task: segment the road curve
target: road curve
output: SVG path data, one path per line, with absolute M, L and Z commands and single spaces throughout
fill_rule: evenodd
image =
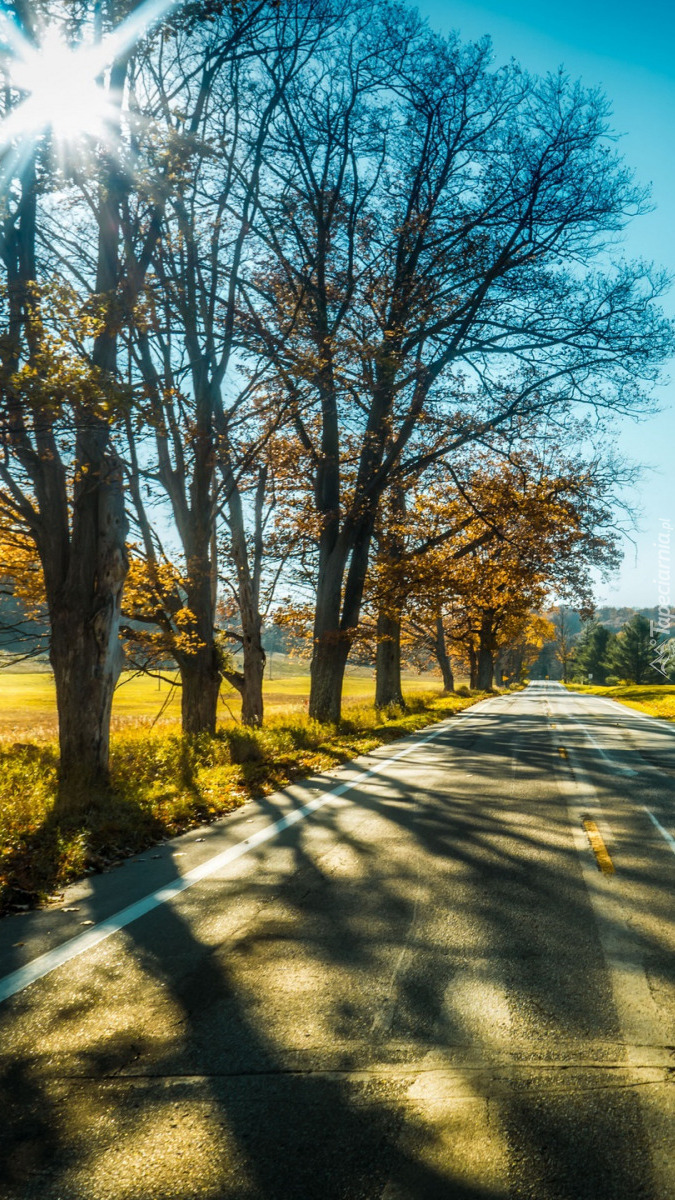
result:
M 623 706 L 544 683 L 481 703 L 441 725 L 241 809 L 230 818 L 69 889 L 61 906 L 5 919 L 0 928 L 0 1197 L 4 1200 L 319 1200 L 671 1200 L 675 1195 L 675 729 Z

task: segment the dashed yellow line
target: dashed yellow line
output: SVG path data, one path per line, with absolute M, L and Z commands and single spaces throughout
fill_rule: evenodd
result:
M 589 819 L 584 819 L 583 825 L 589 840 L 592 849 L 595 855 L 598 868 L 602 873 L 610 874 L 615 872 L 615 867 L 595 822 Z

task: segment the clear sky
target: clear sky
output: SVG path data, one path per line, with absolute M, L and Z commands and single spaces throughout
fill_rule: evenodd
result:
M 439 32 L 457 29 L 467 40 L 490 34 L 498 62 L 514 57 L 528 70 L 544 72 L 563 64 L 570 74 L 591 86 L 601 85 L 613 105 L 615 131 L 622 136 L 620 144 L 624 157 L 642 183 L 651 183 L 654 211 L 634 221 L 626 234 L 626 250 L 631 256 L 651 259 L 675 274 L 675 8 L 674 0 L 630 0 L 565 0 L 507 0 L 476 3 L 447 0 L 418 0 L 418 9 Z M 641 424 L 626 423 L 618 434 L 620 450 L 652 468 L 645 474 L 637 500 L 641 515 L 634 547 L 626 542 L 626 555 L 619 576 L 610 584 L 598 585 L 597 604 L 651 606 L 658 603 L 656 582 L 657 558 L 655 546 L 662 518 L 675 525 L 675 381 L 660 393 L 661 414 Z M 675 317 L 675 288 L 665 307 Z M 675 534 L 673 538 L 673 595 L 675 591 Z M 668 374 L 675 380 L 675 362 Z

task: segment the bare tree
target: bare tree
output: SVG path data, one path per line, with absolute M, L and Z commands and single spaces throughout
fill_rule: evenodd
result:
M 574 638 L 569 612 L 563 604 L 557 608 L 553 617 L 553 623 L 556 632 L 555 655 L 562 668 L 562 679 L 564 683 L 569 682 L 570 668 L 574 658 Z
M 46 287 L 39 235 L 55 204 L 71 199 L 77 164 L 59 176 L 47 131 L 5 146 L 2 237 L 0 249 L 7 282 L 2 352 L 0 506 L 8 521 L 18 521 L 31 533 L 42 566 L 51 631 L 50 656 L 55 676 L 59 721 L 62 806 L 89 802 L 88 794 L 73 784 L 102 785 L 107 780 L 111 702 L 122 661 L 118 633 L 122 589 L 127 570 L 126 531 L 121 463 L 111 443 L 111 425 L 120 394 L 116 376 L 121 278 L 127 278 L 128 302 L 141 289 L 156 231 L 157 205 L 147 213 L 137 256 L 120 260 L 119 215 L 127 187 L 120 111 L 127 78 L 129 47 L 121 35 L 104 83 L 108 96 L 106 137 L 87 158 L 87 197 L 95 231 L 90 308 L 79 325 Z M 119 28 L 119 4 L 111 0 L 104 5 L 81 5 L 80 23 L 100 21 L 100 32 Z M 13 11 L 23 39 L 35 44 L 37 7 L 16 2 Z M 21 101 L 10 85 L 4 90 L 6 121 Z
M 671 341 L 655 302 L 665 282 L 639 265 L 598 271 L 593 260 L 607 255 L 613 237 L 643 204 L 643 196 L 608 147 L 605 101 L 563 78 L 532 79 L 514 67 L 491 71 L 488 46 L 441 42 L 405 12 L 375 5 L 360 13 L 284 97 L 284 121 L 276 122 L 271 169 L 280 184 L 257 221 L 270 258 L 256 289 L 248 288 L 252 335 L 287 388 L 298 435 L 312 463 L 315 508 L 318 520 L 316 601 L 310 713 L 323 721 L 339 718 L 343 673 L 358 621 L 380 497 L 395 476 L 404 477 L 532 414 L 568 410 L 580 402 L 616 412 L 645 410 L 645 391 Z
M 142 427 L 126 424 L 131 456 L 146 481 L 164 490 L 178 535 L 183 563 L 182 596 L 174 589 L 165 595 L 169 625 L 182 612 L 181 639 L 174 652 L 181 670 L 183 727 L 187 732 L 214 731 L 219 687 L 223 675 L 241 691 L 243 722 L 257 726 L 263 719 L 262 683 L 265 663 L 260 602 L 262 514 L 272 476 L 266 447 L 281 418 L 278 404 L 265 399 L 259 370 L 238 358 L 238 289 L 248 267 L 250 230 L 257 209 L 264 147 L 283 91 L 322 35 L 323 19 L 312 0 L 291 0 L 273 7 L 262 3 L 236 8 L 217 21 L 174 41 L 170 62 L 165 51 L 140 66 L 134 89 L 140 106 L 158 112 L 151 153 L 171 160 L 172 184 L 148 280 L 145 308 L 140 311 L 131 342 L 131 355 L 145 400 L 144 450 L 136 450 Z M 225 543 L 235 574 L 241 631 L 225 631 L 239 640 L 244 654 L 242 672 L 224 666 L 215 635 L 217 556 L 216 522 L 220 514 L 228 527 Z M 158 549 L 138 487 L 132 490 L 148 563 L 157 562 Z M 124 230 L 132 245 L 137 239 L 138 204 Z

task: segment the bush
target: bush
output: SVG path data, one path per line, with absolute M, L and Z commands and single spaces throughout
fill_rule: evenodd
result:
M 605 681 L 605 686 L 609 686 L 612 687 L 619 686 L 622 682 L 618 676 L 614 675 L 607 675 Z
M 230 760 L 233 764 L 241 764 L 255 762 L 261 762 L 265 756 L 265 749 L 260 736 L 252 730 L 234 729 L 227 732 L 226 739 L 229 746 Z
M 471 696 L 471 692 L 467 685 L 462 685 L 455 689 L 455 695 L 460 697 L 467 698 Z

